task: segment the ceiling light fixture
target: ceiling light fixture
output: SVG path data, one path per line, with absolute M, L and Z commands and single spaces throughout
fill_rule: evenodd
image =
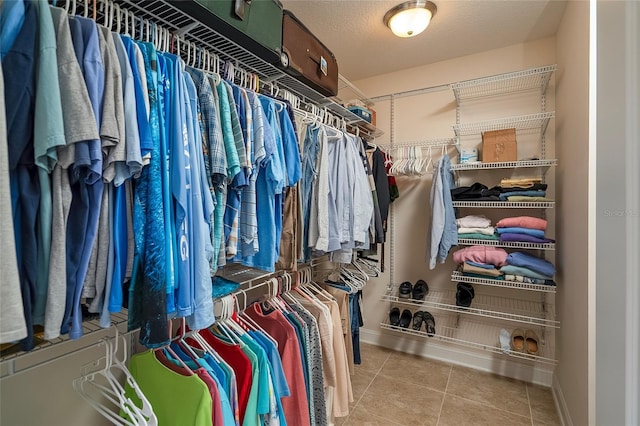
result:
M 398 5 L 389 10 L 384 16 L 383 21 L 391 30 L 394 34 L 400 37 L 412 37 L 417 35 L 424 31 L 428 26 L 437 9 L 436 5 L 430 1 L 420 0 L 411 0 Z

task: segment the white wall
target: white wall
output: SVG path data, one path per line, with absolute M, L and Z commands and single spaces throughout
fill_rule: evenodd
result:
M 638 208 L 640 178 L 638 173 L 640 126 L 640 44 L 638 28 L 640 24 L 640 5 L 635 1 L 597 1 L 597 40 L 596 171 L 596 203 L 595 207 L 596 247 L 595 302 L 596 306 L 595 379 L 595 424 L 637 425 L 640 420 L 638 413 L 640 402 L 638 390 L 640 356 L 639 351 L 640 323 L 638 312 L 640 278 L 638 273 L 640 212 Z
M 427 355 L 549 385 L 551 381 L 548 366 L 530 366 L 518 368 L 501 356 L 494 356 L 485 352 L 479 353 L 453 345 L 426 339 L 405 337 L 380 329 L 379 324 L 387 319 L 389 304 L 380 300 L 390 282 L 389 263 L 391 250 L 394 258 L 394 283 L 425 279 L 433 290 L 453 290 L 456 285 L 449 280 L 455 266 L 451 260 L 429 272 L 425 259 L 428 226 L 430 219 L 429 195 L 431 177 L 425 176 L 421 178 L 399 178 L 400 197 L 394 204 L 394 219 L 393 241 L 386 244 L 387 271 L 384 276 L 370 283 L 365 294 L 363 339 L 386 346 Z M 524 44 L 520 44 L 353 82 L 362 92 L 373 98 L 387 94 L 446 84 L 459 81 L 556 63 L 556 42 L 554 37 Z M 456 122 L 456 103 L 451 91 L 447 89 L 417 96 L 398 98 L 395 103 L 394 117 L 395 144 L 413 141 L 454 137 L 452 127 Z M 388 144 L 391 136 L 390 101 L 378 101 L 374 108 L 377 112 L 378 126 L 386 133 L 375 142 L 381 145 Z M 535 95 L 528 111 L 515 111 L 503 105 L 474 109 L 497 118 L 539 112 L 539 96 Z M 554 121 L 552 120 L 547 135 L 547 158 L 554 158 Z M 547 110 L 555 109 L 553 78 L 548 91 Z M 490 118 L 481 115 L 463 115 L 466 123 Z M 479 285 L 476 291 L 491 293 L 492 289 Z M 550 197 L 554 196 L 553 172 L 551 172 Z M 534 291 L 517 297 L 540 297 Z M 518 150 L 526 152 L 527 144 L 519 145 Z M 552 227 L 554 213 L 552 209 L 550 216 Z M 432 311 L 436 316 L 436 330 L 438 325 L 437 311 Z M 349 94 L 339 94 L 343 98 L 349 98 Z M 456 303 L 453 298 L 446 303 Z M 440 157 L 439 150 L 433 157 Z M 465 108 L 463 114 L 472 111 Z
M 569 1 L 557 35 L 557 52 L 558 70 L 556 74 L 556 134 L 558 163 L 556 176 L 558 196 L 557 209 L 557 237 L 558 278 L 557 311 L 561 326 L 557 336 L 557 351 L 559 363 L 556 373 L 562 412 L 568 424 L 588 425 L 588 293 L 587 289 L 588 275 L 588 246 L 590 239 L 588 232 L 589 112 L 589 2 Z

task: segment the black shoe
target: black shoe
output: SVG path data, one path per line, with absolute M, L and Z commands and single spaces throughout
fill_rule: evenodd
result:
M 418 280 L 414 286 L 413 285 L 412 294 L 412 298 L 416 300 L 423 300 L 425 296 L 429 292 L 429 288 L 427 284 L 424 280 Z
M 398 326 L 400 322 L 400 312 L 399 308 L 395 307 L 393 308 L 392 308 L 389 314 L 389 321 L 390 325 L 394 326 Z
M 471 284 L 461 282 L 457 284 L 456 299 L 456 305 L 463 307 L 469 307 L 475 295 L 474 289 Z
M 423 312 L 421 311 L 416 311 L 413 316 L 413 322 L 412 326 L 413 330 L 420 330 L 423 320 Z
M 435 329 L 435 320 L 433 316 L 430 312 L 424 311 L 423 311 L 422 315 L 425 323 L 425 328 L 427 332 L 427 335 L 430 337 L 434 336 L 436 332 Z
M 399 297 L 402 298 L 410 298 L 412 293 L 412 285 L 410 282 L 406 281 L 402 283 L 401 283 L 399 287 Z
M 404 309 L 406 310 L 403 310 L 401 315 L 400 318 L 399 326 L 404 328 L 408 328 L 411 322 L 412 318 L 412 313 L 408 309 Z

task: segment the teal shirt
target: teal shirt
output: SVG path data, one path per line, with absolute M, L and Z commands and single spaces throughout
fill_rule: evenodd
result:
M 255 353 L 258 357 L 258 361 L 261 373 L 259 378 L 258 409 L 258 413 L 268 415 L 268 419 L 272 419 L 277 422 L 282 426 L 286 425 L 284 414 L 279 398 L 275 391 L 269 358 L 264 348 L 249 334 L 240 336 L 241 340 L 247 344 Z M 271 424 L 271 422 L 265 420 L 264 424 Z
M 35 303 L 33 307 L 33 322 L 42 325 L 44 321 L 49 277 L 49 263 L 52 233 L 52 205 L 51 182 L 50 174 L 57 163 L 57 154 L 56 147 L 65 145 L 64 124 L 58 72 L 56 34 L 50 9 L 46 0 L 39 0 L 35 3 L 38 15 L 38 44 L 34 128 L 34 145 L 35 163 L 38 167 L 40 193 L 37 264 L 36 287 Z
M 239 173 L 241 169 L 232 126 L 231 112 L 227 89 L 223 82 L 219 82 L 216 88 L 218 98 L 224 145 L 227 159 L 227 175 L 229 183 Z
M 243 424 L 243 426 L 260 426 L 261 422 L 258 410 L 258 401 L 260 377 L 262 373 L 259 364 L 257 355 L 251 349 L 248 345 L 242 344 L 240 347 L 242 351 L 248 358 L 252 366 L 252 383 L 246 408 Z

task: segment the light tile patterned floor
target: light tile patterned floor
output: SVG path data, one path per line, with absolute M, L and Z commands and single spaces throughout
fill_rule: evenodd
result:
M 408 426 L 427 425 L 442 426 L 549 425 L 561 425 L 550 389 L 503 377 L 366 344 L 361 344 L 362 365 L 356 365 L 352 383 L 354 400 L 348 417 L 336 419 L 336 426 L 386 426 L 391 425 Z

